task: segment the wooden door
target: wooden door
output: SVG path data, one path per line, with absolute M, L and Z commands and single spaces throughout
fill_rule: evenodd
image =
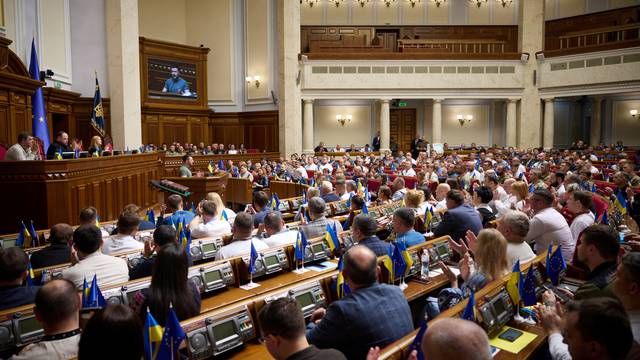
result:
M 399 146 L 399 150 L 405 151 L 409 151 L 411 147 L 411 142 L 416 133 L 416 109 L 390 109 L 390 137 L 396 141 Z

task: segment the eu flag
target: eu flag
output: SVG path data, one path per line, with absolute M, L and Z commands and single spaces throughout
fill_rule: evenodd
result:
M 556 249 L 552 254 L 552 246 L 550 245 L 547 252 L 546 261 L 546 265 L 547 277 L 555 287 L 559 282 L 561 273 L 566 269 L 566 264 L 562 254 L 561 248 L 559 245 Z
M 466 320 L 475 321 L 475 291 L 472 290 L 471 295 L 469 296 L 467 304 L 461 316 L 462 319 Z
M 251 240 L 251 247 L 249 265 L 249 272 L 250 274 L 254 274 L 256 270 L 255 264 L 257 260 L 258 256 L 258 254 L 256 248 L 255 248 L 253 243 Z
M 529 269 L 521 287 L 521 296 L 524 306 L 532 306 L 536 304 L 536 281 L 533 268 L 533 263 Z
M 399 242 L 397 242 L 392 255 L 393 269 L 393 273 L 395 277 L 403 277 L 407 268 L 407 265 L 400 249 L 399 248 Z
M 178 359 L 179 357 L 175 356 L 178 350 L 180 345 L 185 338 L 185 334 L 181 326 L 173 307 L 171 305 L 168 317 L 165 325 L 161 343 L 156 360 L 173 359 Z
M 366 204 L 366 203 L 367 202 L 363 203 L 362 208 L 361 210 L 362 214 L 367 214 L 369 213 L 368 208 Z
M 419 330 L 414 339 L 411 345 L 409 350 L 410 352 L 414 350 L 416 350 L 417 354 L 417 360 L 425 360 L 424 355 L 422 351 L 421 344 L 422 338 L 423 338 L 428 326 L 426 318 L 421 321 Z
M 304 259 L 305 251 L 306 248 L 308 243 L 306 237 L 306 236 L 303 231 L 298 231 L 298 233 L 296 241 L 295 252 L 296 260 L 301 261 Z
M 218 169 L 223 171 L 226 170 L 224 164 L 223 160 L 221 158 L 218 162 Z
M 99 84 L 96 71 L 95 87 L 95 91 L 93 101 L 93 105 L 92 109 L 90 122 L 93 127 L 98 133 L 101 137 L 105 137 L 105 132 L 104 115 L 102 102 Z
M 86 302 L 84 298 L 83 299 L 83 308 L 102 308 L 106 306 L 106 302 L 99 288 L 97 281 L 97 277 L 94 273 L 94 277 L 93 279 L 87 295 L 87 293 L 83 291 L 83 295 L 84 297 L 86 293 Z
M 32 110 L 32 129 L 33 135 L 41 140 L 44 147 L 43 151 L 46 152 L 50 145 L 49 134 L 43 97 L 42 88 L 38 86 L 31 98 Z M 40 75 L 39 64 L 35 46 L 35 38 L 32 42 L 29 72 L 32 79 L 41 81 Z

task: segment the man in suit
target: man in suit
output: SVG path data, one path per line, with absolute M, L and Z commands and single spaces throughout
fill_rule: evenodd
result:
M 376 136 L 373 138 L 372 145 L 374 151 L 379 151 L 380 149 L 381 140 L 380 137 L 380 131 L 377 131 Z
M 343 257 L 344 264 L 343 273 L 344 279 L 351 292 L 341 299 L 332 303 L 326 310 L 322 308 L 318 309 L 312 314 L 306 337 L 309 342 L 319 348 L 333 348 L 339 350 L 349 359 L 364 359 L 371 347 L 384 347 L 411 332 L 414 328 L 410 309 L 402 291 L 397 286 L 377 283 L 377 278 L 380 271 L 375 254 L 365 246 L 357 245 L 349 249 Z
M 387 254 L 390 244 L 381 240 L 375 235 L 377 230 L 377 223 L 373 217 L 366 214 L 359 214 L 354 219 L 351 230 L 354 240 L 360 245 L 364 245 L 375 253 L 376 256 L 382 256 Z
M 28 304 L 33 303 L 37 292 L 39 288 L 38 286 L 22 286 L 28 275 L 28 270 L 29 258 L 23 250 L 19 247 L 11 247 L 6 249 L 0 249 L 0 310 L 3 310 Z
M 57 133 L 56 141 L 50 144 L 49 148 L 47 149 L 46 158 L 47 160 L 51 160 L 55 159 L 56 155 L 61 152 L 66 152 L 73 151 L 73 148 L 69 146 L 69 138 L 67 132 L 61 131 Z
M 464 239 L 468 229 L 477 235 L 483 227 L 479 213 L 472 207 L 464 203 L 464 194 L 459 190 L 452 190 L 447 193 L 446 202 L 448 211 L 443 214 L 441 223 L 434 229 L 434 237 L 437 237 L 449 235 L 454 240 Z
M 68 263 L 70 251 L 68 243 L 72 240 L 73 230 L 70 225 L 61 223 L 53 226 L 50 230 L 50 234 L 49 239 L 50 245 L 43 249 L 37 251 L 31 254 L 30 261 L 32 268 L 36 269 L 61 264 Z
M 323 181 L 320 188 L 321 194 L 322 199 L 327 203 L 340 201 L 340 198 L 334 191 L 332 183 L 329 181 Z

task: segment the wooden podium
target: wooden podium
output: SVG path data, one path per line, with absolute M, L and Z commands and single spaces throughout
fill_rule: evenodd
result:
M 223 176 L 203 177 L 192 177 L 188 178 L 184 177 L 165 177 L 162 179 L 171 181 L 184 186 L 188 187 L 191 194 L 187 200 L 189 207 L 191 202 L 197 204 L 206 197 L 207 194 L 211 192 L 217 192 L 225 202 L 225 190 L 227 186 L 228 174 L 224 174 Z M 165 200 L 168 195 L 169 194 L 165 193 Z M 188 207 L 185 203 L 185 209 Z

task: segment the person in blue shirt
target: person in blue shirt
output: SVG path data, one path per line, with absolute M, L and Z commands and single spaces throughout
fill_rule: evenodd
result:
M 185 224 L 189 224 L 193 219 L 195 215 L 192 211 L 187 211 L 183 210 L 183 202 L 182 197 L 176 194 L 168 196 L 166 203 L 167 204 L 162 207 L 162 211 L 156 223 L 157 226 L 164 225 L 173 225 L 177 228 L 178 225 L 181 221 Z M 166 210 L 172 211 L 172 215 L 165 218 L 164 215 Z
M 397 236 L 395 241 L 403 241 L 407 247 L 419 244 L 425 242 L 425 236 L 414 230 L 415 218 L 415 213 L 413 209 L 403 207 L 396 210 L 393 215 L 393 229 Z
M 179 76 L 179 70 L 175 67 L 171 67 L 171 77 L 165 81 L 165 84 L 162 90 L 163 93 L 169 93 L 181 95 L 190 94 L 188 83 L 184 79 Z
M 12 247 L 5 249 L 0 249 L 0 310 L 3 310 L 33 303 L 37 292 L 40 286 L 23 286 L 27 278 L 28 274 L 29 256 L 19 247 Z

